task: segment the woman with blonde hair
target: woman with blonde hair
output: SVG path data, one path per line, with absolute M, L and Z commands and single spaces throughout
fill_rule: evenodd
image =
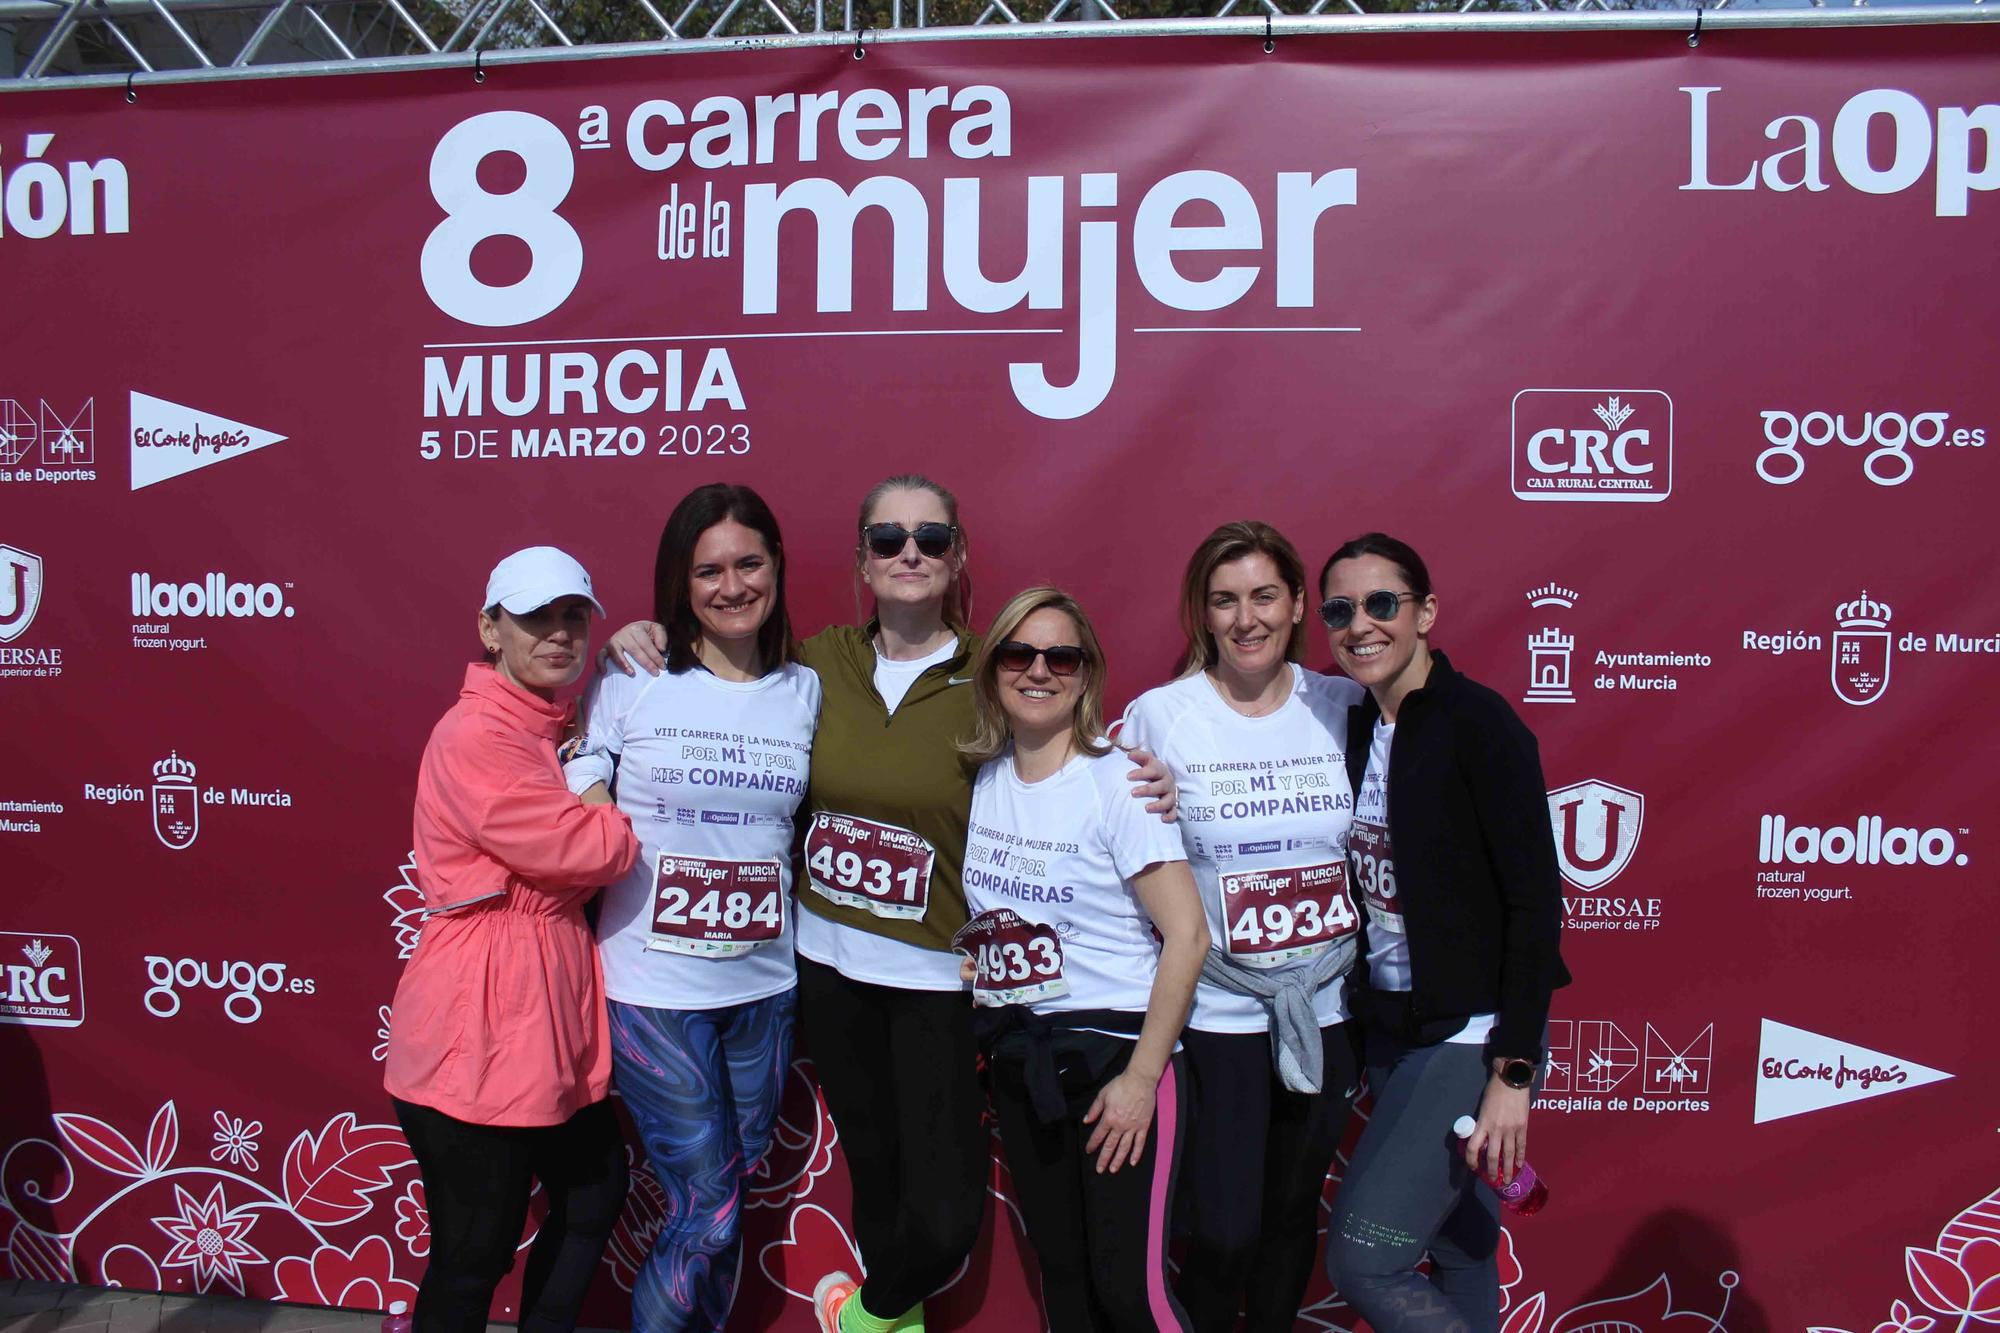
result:
M 1128 761 L 1101 734 L 1105 659 L 1086 615 L 1069 596 L 1046 586 L 1019 594 L 998 614 L 971 670 L 977 728 L 963 749 L 981 765 L 974 785 L 964 879 L 970 920 L 957 937 L 976 1010 L 974 1024 L 990 1059 L 993 1102 L 1018 1204 L 1040 1267 L 1044 1310 L 1051 1333 L 1128 1333 L 1189 1327 L 1167 1285 L 1166 1234 L 1186 1115 L 1186 1084 L 1176 1047 L 1209 937 L 1178 835 L 1137 807 L 1127 792 Z

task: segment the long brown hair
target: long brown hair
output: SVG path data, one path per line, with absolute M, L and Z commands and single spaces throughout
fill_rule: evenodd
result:
M 777 520 L 765 501 L 749 486 L 713 483 L 694 488 L 676 505 L 663 528 L 656 555 L 655 578 L 655 619 L 665 627 L 668 642 L 667 669 L 676 675 L 697 665 L 700 628 L 690 597 L 689 584 L 695 547 L 702 534 L 720 522 L 733 521 L 759 534 L 775 567 L 772 607 L 757 636 L 758 671 L 761 676 L 798 659 L 787 608 L 785 586 L 786 562 Z
M 958 632 L 970 630 L 973 590 L 967 559 L 969 548 L 967 535 L 959 516 L 959 507 L 955 494 L 934 480 L 919 473 L 902 473 L 883 479 L 868 491 L 861 504 L 858 517 L 855 574 L 857 607 L 864 620 L 873 620 L 875 610 L 865 602 L 865 584 L 860 575 L 869 556 L 861 532 L 868 524 L 876 505 L 889 494 L 900 491 L 927 492 L 939 499 L 954 530 L 953 554 L 957 559 L 957 568 L 942 611 L 944 623 Z
M 997 651 L 1035 611 L 1056 610 L 1070 617 L 1086 655 L 1083 687 L 1072 722 L 1072 739 L 1077 752 L 1094 756 L 1107 753 L 1110 747 L 1103 739 L 1103 704 L 1105 665 L 1101 644 L 1088 617 L 1075 599 L 1058 589 L 1046 586 L 1027 589 L 1010 600 L 999 612 L 986 635 L 971 668 L 975 721 L 973 736 L 959 744 L 959 749 L 980 764 L 1001 756 L 1012 739 L 1011 725 L 999 698 Z
M 1240 520 L 1223 524 L 1208 535 L 1191 555 L 1182 580 L 1180 618 L 1187 645 L 1179 675 L 1188 676 L 1217 665 L 1219 653 L 1213 634 L 1208 630 L 1206 616 L 1209 581 L 1218 567 L 1257 553 L 1269 557 L 1295 598 L 1303 602 L 1306 597 L 1306 568 L 1295 546 L 1272 525 L 1256 520 Z M 1303 620 L 1293 625 L 1286 649 L 1286 661 L 1302 661 L 1308 636 Z

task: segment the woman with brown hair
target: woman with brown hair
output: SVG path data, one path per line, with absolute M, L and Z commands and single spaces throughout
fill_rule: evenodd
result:
M 1249 1333 L 1290 1333 L 1311 1271 L 1324 1181 L 1349 1115 L 1358 1067 L 1342 980 L 1355 958 L 1358 922 L 1343 860 L 1352 802 L 1344 761 L 1348 708 L 1362 697 L 1353 682 L 1302 668 L 1307 573 L 1295 547 L 1268 523 L 1224 523 L 1196 547 L 1183 574 L 1181 616 L 1188 647 L 1181 678 L 1143 694 L 1127 711 L 1126 736 L 1154 750 L 1173 768 L 1182 796 L 1182 832 L 1213 940 L 1184 1040 L 1196 1086 L 1196 1118 L 1186 1161 L 1192 1235 L 1177 1289 L 1197 1331 L 1227 1333 L 1242 1310 Z

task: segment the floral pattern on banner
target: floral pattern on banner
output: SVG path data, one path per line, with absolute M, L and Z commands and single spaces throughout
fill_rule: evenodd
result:
M 1874 1324 L 1871 1333 L 1964 1333 L 1975 1323 L 2000 1324 L 2000 1188 L 1961 1211 L 1942 1228 L 1933 1247 L 1906 1246 L 1904 1258 L 1905 1276 L 1916 1304 L 1900 1299 L 1893 1300 L 1886 1318 Z M 1845 1329 L 1829 1326 L 1813 1326 L 1808 1333 L 1849 1333 Z M 1954 1322 L 1950 1328 L 1942 1328 L 1937 1315 Z
M 416 1283 L 395 1273 L 394 1255 L 383 1236 L 363 1234 L 342 1244 L 326 1233 L 362 1222 L 378 1210 L 377 1196 L 399 1182 L 414 1186 L 414 1159 L 396 1126 L 362 1123 L 352 1111 L 335 1115 L 317 1130 L 299 1131 L 272 1171 L 260 1159 L 263 1122 L 213 1110 L 212 1147 L 191 1146 L 183 1156 L 178 1106 L 170 1100 L 160 1106 L 138 1140 L 116 1125 L 86 1114 L 66 1111 L 53 1116 L 59 1142 L 40 1138 L 16 1142 L 0 1160 L 0 1252 L 11 1275 L 34 1280 L 252 1296 L 381 1309 L 392 1299 L 413 1299 Z M 55 1232 L 32 1221 L 58 1203 L 82 1215 L 67 1231 Z

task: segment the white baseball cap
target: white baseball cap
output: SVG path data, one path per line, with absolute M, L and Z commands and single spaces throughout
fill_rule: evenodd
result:
M 515 615 L 526 614 L 565 596 L 580 596 L 589 600 L 599 615 L 607 614 L 594 596 L 589 574 L 574 557 L 553 546 L 534 546 L 516 552 L 502 559 L 491 572 L 481 610 L 498 605 Z

